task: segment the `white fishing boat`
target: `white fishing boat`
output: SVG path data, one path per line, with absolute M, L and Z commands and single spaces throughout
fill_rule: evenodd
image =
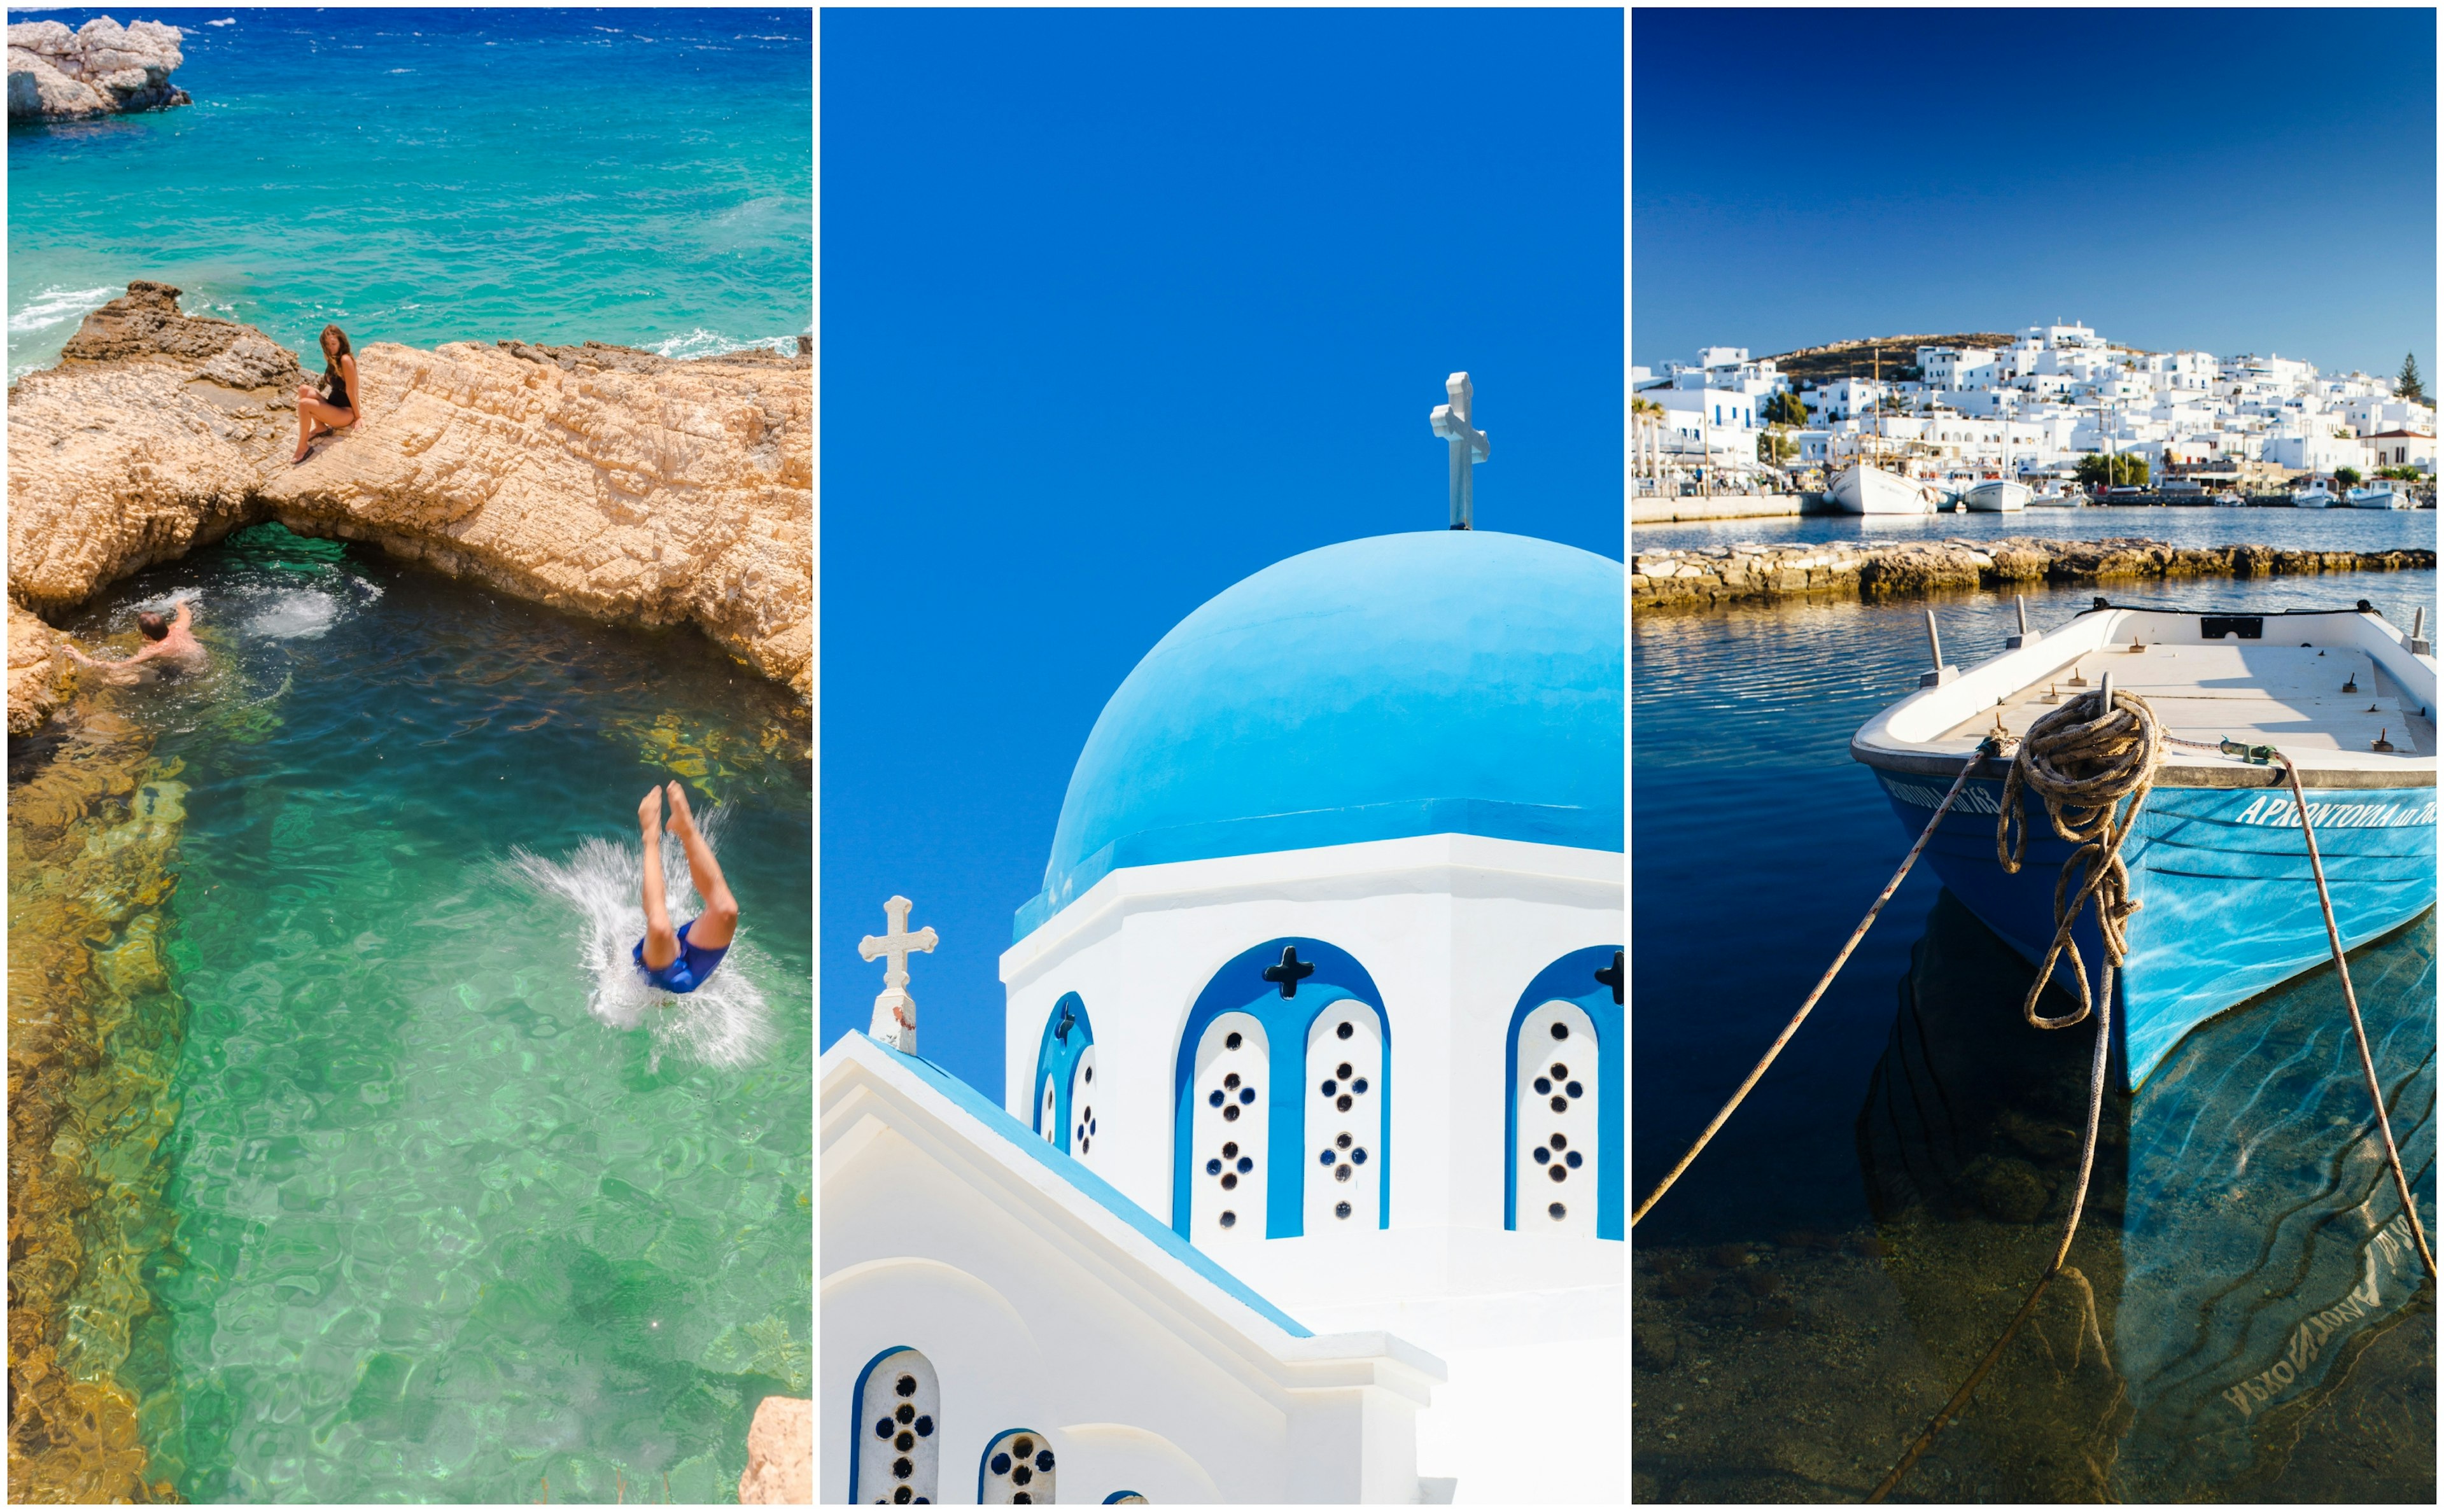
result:
M 2026 508 L 2034 496 L 2034 490 L 2026 485 L 2011 480 L 1989 480 L 1978 484 L 1967 490 L 1964 496 L 1969 509 L 1973 512 L 2016 512 Z
M 2391 479 L 2377 479 L 2365 486 L 2349 489 L 2344 497 L 2349 507 L 2375 509 L 2395 509 L 2411 507 L 2407 494 L 2398 492 Z
M 1935 491 L 1932 486 L 1861 462 L 1836 473 L 1826 494 L 1843 512 L 1861 515 L 1926 515 L 1935 511 Z
M 2338 501 L 2330 489 L 2322 482 L 2313 482 L 2305 488 L 2292 490 L 2291 499 L 2295 507 L 2323 509 L 2334 507 Z
M 2226 490 L 2215 495 L 2213 502 L 2214 506 L 2224 507 L 2246 507 L 2246 499 L 2236 491 Z
M 1966 765 L 1977 764 L 1964 791 L 1929 841 L 1926 857 L 1951 891 L 2022 956 L 2042 962 L 2053 936 L 2056 880 L 2072 852 L 2033 795 L 2022 798 L 2028 829 L 2025 865 L 2007 873 L 1996 857 L 1996 827 L 2010 761 L 1978 756 L 1989 734 L 2024 735 L 2037 718 L 2093 693 L 2101 680 L 2144 698 L 2168 744 L 2122 855 L 2140 910 L 2129 917 L 2114 1026 L 2124 1084 L 2136 1088 L 2193 1027 L 2331 959 L 2324 920 L 2308 870 L 2293 797 L 2268 747 L 2291 760 L 2305 793 L 2342 943 L 2352 949 L 2411 922 L 2435 904 L 2436 665 L 2418 624 L 2406 636 L 2362 600 L 2355 610 L 2222 614 L 2121 608 L 2097 599 L 2095 608 L 1976 667 L 1931 672 L 1924 688 L 1879 713 L 1853 736 L 1852 756 L 1875 771 L 1907 833 L 1918 835 Z M 2091 913 L 2072 933 L 2092 976 L 2102 949 Z

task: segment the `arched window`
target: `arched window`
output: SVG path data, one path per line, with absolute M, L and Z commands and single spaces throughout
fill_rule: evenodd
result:
M 1056 1457 L 1047 1440 L 1040 1431 L 1014 1429 L 996 1435 L 985 1449 L 979 1468 L 978 1504 L 1047 1504 L 1055 1503 Z
M 1041 1136 L 1073 1156 L 1085 1154 L 1078 1139 L 1079 1129 L 1090 1119 L 1079 1117 L 1077 1094 L 1091 1084 L 1078 1074 L 1090 1056 L 1094 1042 L 1092 1025 L 1082 998 L 1074 992 L 1062 995 L 1049 1013 L 1041 1033 L 1035 1078 L 1035 1130 Z
M 1622 1118 L 1624 955 L 1619 948 L 1606 946 L 1574 950 L 1542 970 L 1524 992 L 1510 1020 L 1509 1037 L 1506 1188 L 1506 1227 L 1620 1240 L 1624 1233 Z
M 900 1348 L 884 1352 L 870 1361 L 860 1376 L 853 1393 L 857 1449 L 851 1466 L 850 1501 L 862 1503 L 932 1504 L 938 1501 L 938 1424 L 940 1406 L 936 1375 L 926 1357 L 913 1349 Z
M 1381 1227 L 1383 1164 L 1379 1157 L 1388 1134 L 1381 1090 L 1383 1067 L 1382 1040 L 1379 1017 L 1370 1005 L 1355 998 L 1343 998 L 1315 1018 L 1308 1030 L 1305 1061 L 1307 1154 L 1304 1169 L 1305 1228 L 1310 1233 Z
M 1277 938 L 1241 952 L 1209 978 L 1183 1024 L 1175 1065 L 1176 1114 L 1172 1226 L 1193 1242 L 1299 1236 L 1312 1226 L 1387 1225 L 1392 1038 L 1379 994 L 1365 969 L 1347 951 L 1310 938 Z M 1319 1157 L 1326 1149 L 1351 1156 L 1325 1164 Z M 1286 1163 L 1278 1180 L 1268 1170 L 1274 1157 Z
M 1234 1012 L 1217 1016 L 1206 1025 L 1196 1052 L 1193 1080 L 1190 1158 L 1193 1163 L 1190 1240 L 1202 1246 L 1264 1238 L 1269 1185 L 1269 1103 L 1265 1095 L 1272 1083 L 1268 1040 L 1262 1023 L 1250 1013 Z

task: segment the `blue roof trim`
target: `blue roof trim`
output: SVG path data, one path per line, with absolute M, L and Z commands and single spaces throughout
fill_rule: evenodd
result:
M 1313 1333 L 1258 1294 L 1077 1160 L 1052 1147 L 968 1083 L 927 1060 L 893 1049 L 861 1031 L 856 1031 L 995 1134 L 1115 1215 L 1157 1245 L 1295 1337 L 1313 1337 Z
M 1310 849 L 1340 844 L 1455 834 L 1622 854 L 1626 828 L 1622 809 L 1528 804 L 1476 799 L 1434 799 L 1249 818 L 1147 831 L 1116 839 L 1083 860 L 1067 876 L 1060 897 L 1047 889 L 1021 907 L 1014 916 L 1013 943 L 1023 940 L 1109 873 L 1133 867 Z

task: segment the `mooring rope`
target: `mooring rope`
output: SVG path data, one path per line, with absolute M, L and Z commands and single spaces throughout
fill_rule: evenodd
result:
M 1881 891 L 1808 996 L 1750 1073 L 1686 1152 L 1632 1213 L 1633 1227 L 1663 1196 L 1702 1152 L 1765 1074 L 1819 1001 L 1917 860 L 1941 821 L 1962 794 L 1970 778 L 1986 758 L 2001 753 L 2000 740 L 1990 738 L 1972 755 L 1895 874 Z
M 2138 694 L 2100 688 L 2038 718 L 2023 738 L 2007 783 L 1997 827 L 1997 856 L 2007 874 L 2019 871 L 2028 834 L 2022 792 L 2032 791 L 2044 802 L 2057 836 L 2082 844 L 2064 866 L 2055 890 L 2056 934 L 2023 1005 L 2027 1023 L 2050 1031 L 2096 1018 L 2087 1116 L 2072 1202 L 2054 1255 L 2008 1325 L 1969 1376 L 1866 1500 L 1879 1504 L 1975 1392 L 2056 1276 L 2063 1273 L 2083 1212 L 2098 1138 L 2109 1051 L 2114 973 L 2126 953 L 2125 921 L 2140 905 L 2129 893 L 2127 868 L 2119 856 L 2153 784 L 2163 740 L 2151 707 Z M 2080 911 L 2094 901 L 2103 944 L 2100 989 L 2091 998 L 2081 955 L 2070 935 Z M 2035 1008 L 2057 959 L 2067 951 L 2082 1004 L 2075 1013 L 2048 1019 Z M 2008 843 L 2014 813 L 2020 818 L 2019 845 Z M 2077 894 L 2064 903 L 2075 868 L 2082 878 Z

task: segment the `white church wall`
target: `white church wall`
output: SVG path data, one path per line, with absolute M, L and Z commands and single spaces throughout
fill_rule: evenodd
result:
M 859 1373 L 885 1350 L 916 1349 L 931 1363 L 937 1380 L 936 1447 L 940 1502 L 972 1501 L 998 1436 L 1025 1427 L 1053 1454 L 1061 1497 L 1093 1503 L 1122 1490 L 1157 1501 L 1412 1501 L 1416 1491 L 1414 1416 L 1440 1370 L 1432 1358 L 1376 1331 L 1357 1337 L 1294 1337 L 1197 1275 L 1019 1147 L 1044 1148 L 1022 1125 L 977 1141 L 961 1137 L 960 1119 L 927 1108 L 922 1082 L 891 1073 L 905 1062 L 854 1035 L 824 1056 L 821 1408 L 824 1501 L 844 1499 L 855 1444 L 847 1403 Z M 1370 1426 L 1359 1438 L 1312 1429 L 1318 1418 L 1346 1423 L 1354 1411 Z

